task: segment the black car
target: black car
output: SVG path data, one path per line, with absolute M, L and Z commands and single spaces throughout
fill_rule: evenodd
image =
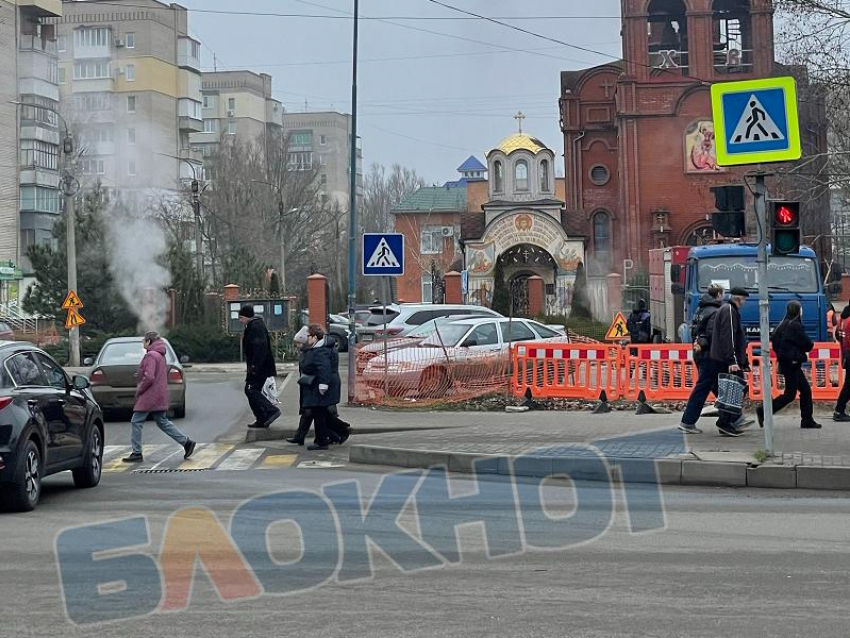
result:
M 37 505 L 41 494 L 41 480 L 48 475 L 71 470 L 76 487 L 87 488 L 97 486 L 101 477 L 104 438 L 103 419 L 100 408 L 89 390 L 89 380 L 83 376 L 68 377 L 64 370 L 46 353 L 25 342 L 0 342 L 0 503 L 15 511 L 30 511 Z

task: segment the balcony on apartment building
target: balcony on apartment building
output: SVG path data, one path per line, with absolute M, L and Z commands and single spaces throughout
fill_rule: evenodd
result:
M 37 50 L 20 48 L 18 59 L 18 92 L 23 95 L 33 95 L 55 101 L 59 100 L 58 75 L 58 66 L 55 57 L 45 55 Z
M 40 17 L 58 17 L 62 15 L 62 0 L 17 0 L 17 6 L 31 13 Z
M 200 72 L 201 68 L 200 53 L 201 46 L 199 41 L 193 39 L 187 36 L 179 36 L 178 43 L 178 66 L 182 68 L 189 69 Z
M 202 114 L 202 106 L 201 102 L 186 98 L 179 98 L 178 104 L 179 127 L 181 131 L 187 131 L 191 133 L 199 133 L 204 131 L 204 124 Z

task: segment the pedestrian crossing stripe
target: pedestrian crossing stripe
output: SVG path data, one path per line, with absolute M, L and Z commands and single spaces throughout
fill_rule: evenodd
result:
M 785 136 L 763 105 L 756 94 L 752 94 L 744 111 L 730 139 L 730 144 L 737 144 L 762 141 L 770 139 L 775 140 L 784 140 Z
M 105 446 L 103 456 L 103 473 L 131 473 L 142 472 L 153 473 L 175 471 L 201 471 L 205 470 L 232 471 L 282 469 L 294 466 L 299 458 L 299 454 L 281 454 L 278 450 L 263 447 L 253 448 L 240 448 L 231 443 L 199 444 L 194 455 L 188 460 L 183 460 L 184 450 L 174 444 L 143 445 L 144 462 L 138 463 L 124 463 L 123 459 L 131 453 L 132 447 L 117 445 Z
M 400 264 L 385 238 L 382 237 L 379 242 L 367 264 L 367 268 L 399 268 Z

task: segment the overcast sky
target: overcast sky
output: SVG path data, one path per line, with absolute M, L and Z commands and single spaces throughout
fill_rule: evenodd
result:
M 363 19 L 360 30 L 359 133 L 363 141 L 364 163 L 400 164 L 415 169 L 429 182 L 439 183 L 456 177 L 455 168 L 471 153 L 483 160 L 484 153 L 517 129 L 513 115 L 520 109 L 528 116 L 522 128 L 540 138 L 560 156 L 564 150 L 558 122 L 559 72 L 602 64 L 620 55 L 618 0 L 439 0 L 467 11 L 503 20 L 530 31 L 607 55 L 579 50 L 477 19 L 447 20 L 403 20 L 408 17 L 458 18 L 463 16 L 427 0 L 361 0 L 361 17 L 391 17 L 392 23 Z M 203 42 L 202 60 L 205 70 L 212 68 L 215 53 L 219 69 L 248 69 L 273 75 L 274 93 L 290 111 L 332 109 L 350 113 L 351 55 L 351 20 L 217 14 L 191 11 L 189 31 Z M 180 3 L 192 9 L 344 16 L 352 11 L 353 0 L 184 0 Z

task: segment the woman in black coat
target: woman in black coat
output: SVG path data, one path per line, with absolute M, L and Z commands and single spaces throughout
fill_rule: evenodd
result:
M 785 317 L 772 336 L 772 345 L 779 367 L 779 373 L 785 377 L 785 392 L 772 400 L 773 414 L 778 412 L 794 401 L 798 393 L 800 398 L 801 428 L 816 429 L 822 427 L 813 419 L 813 406 L 811 388 L 802 368 L 808 359 L 808 354 L 815 345 L 805 332 L 802 322 L 802 307 L 799 301 L 793 300 L 787 304 Z M 763 407 L 758 407 L 759 424 L 763 426 Z
M 317 325 L 310 325 L 307 341 L 301 362 L 301 374 L 299 381 L 301 388 L 301 408 L 311 411 L 317 436 L 313 445 L 308 446 L 308 450 L 327 450 L 332 436 L 329 430 L 329 409 L 340 402 L 341 382 L 338 370 L 338 358 L 333 347 L 328 347 L 323 329 Z

